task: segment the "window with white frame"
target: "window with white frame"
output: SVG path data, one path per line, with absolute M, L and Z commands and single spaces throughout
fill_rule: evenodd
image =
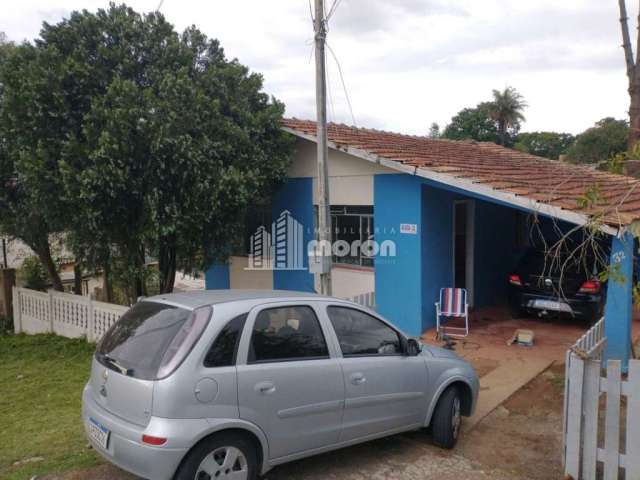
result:
M 373 206 L 334 206 L 331 206 L 331 217 L 332 239 L 334 246 L 333 262 L 339 264 L 346 264 L 371 267 L 373 266 L 373 257 L 366 254 L 368 249 L 360 247 L 366 242 L 374 239 L 374 229 Z

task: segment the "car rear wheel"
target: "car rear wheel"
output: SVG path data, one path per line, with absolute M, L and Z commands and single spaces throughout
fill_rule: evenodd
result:
M 224 479 L 237 480 L 255 480 L 257 476 L 257 457 L 255 449 L 251 442 L 241 435 L 234 433 L 223 433 L 212 436 L 196 445 L 189 453 L 175 475 L 174 480 L 220 480 Z
M 432 434 L 434 443 L 442 448 L 451 449 L 456 446 L 460 430 L 462 420 L 461 405 L 461 396 L 457 387 L 450 387 L 441 396 L 436 407 L 431 424 L 432 428 Z

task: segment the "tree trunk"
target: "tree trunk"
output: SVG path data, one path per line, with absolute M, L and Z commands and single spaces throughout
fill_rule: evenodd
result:
M 633 85 L 629 88 L 630 102 L 629 117 L 630 115 L 630 127 L 627 145 L 628 151 L 631 153 L 634 147 L 640 140 L 640 79 L 634 79 Z
M 498 124 L 499 136 L 500 145 L 505 146 L 506 142 L 506 129 L 507 131 L 506 122 L 503 120 L 499 120 Z
M 105 303 L 113 303 L 113 288 L 111 280 L 111 270 L 110 266 L 109 261 L 106 261 L 103 266 L 103 295 Z
M 77 295 L 83 295 L 82 280 L 83 282 L 83 270 L 80 262 L 76 259 L 74 266 L 74 293 Z
M 39 259 L 45 269 L 52 284 L 53 289 L 60 292 L 64 291 L 63 285 L 55 264 L 52 257 L 48 237 L 46 234 L 44 238 L 39 238 L 36 244 L 30 246 L 38 256 Z
M 176 252 L 175 239 L 172 237 L 160 239 L 159 258 L 159 281 L 160 293 L 169 293 L 173 292 L 176 272 Z

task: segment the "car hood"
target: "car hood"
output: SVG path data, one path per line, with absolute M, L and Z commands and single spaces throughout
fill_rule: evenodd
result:
M 438 358 L 445 358 L 456 359 L 461 360 L 461 357 L 454 351 L 442 348 L 424 344 L 422 344 L 422 355 L 432 356 Z

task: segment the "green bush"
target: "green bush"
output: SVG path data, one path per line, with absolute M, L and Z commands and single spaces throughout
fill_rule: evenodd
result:
M 26 257 L 17 273 L 18 278 L 22 283 L 25 288 L 36 290 L 45 291 L 48 284 L 48 276 L 44 267 L 36 256 Z

